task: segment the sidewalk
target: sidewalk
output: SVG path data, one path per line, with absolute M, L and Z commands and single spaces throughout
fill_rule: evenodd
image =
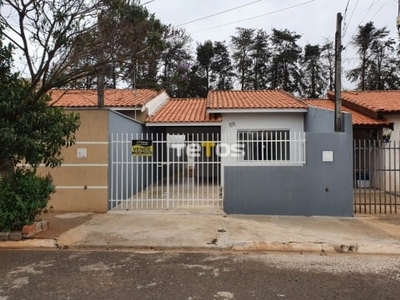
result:
M 400 254 L 400 216 L 395 215 L 373 216 L 366 216 L 358 215 L 354 218 L 313 217 L 265 216 L 226 215 L 221 212 L 176 211 L 159 212 L 126 212 L 102 214 L 58 214 L 54 213 L 43 216 L 51 223 L 48 230 L 36 235 L 31 239 L 20 242 L 0 242 L 0 248 L 42 247 L 119 249 L 124 248 L 164 250 L 223 250 L 256 251 L 339 252 L 350 252 L 367 254 Z

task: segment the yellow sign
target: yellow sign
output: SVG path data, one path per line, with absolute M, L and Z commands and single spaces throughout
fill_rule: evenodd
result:
M 151 140 L 132 140 L 132 156 L 152 156 L 153 154 L 153 145 Z
M 202 147 L 205 147 L 206 151 L 206 156 L 207 158 L 211 157 L 211 149 L 216 146 L 216 143 L 212 141 L 203 141 L 201 144 Z

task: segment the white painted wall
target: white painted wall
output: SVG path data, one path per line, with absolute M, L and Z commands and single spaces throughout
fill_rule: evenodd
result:
M 400 171 L 393 171 L 400 169 L 400 152 L 397 148 L 400 147 L 400 115 L 386 115 L 385 117 L 394 123 L 394 128 L 391 134 L 391 143 L 386 146 L 390 148 L 384 151 L 385 169 L 394 170 L 389 172 L 385 172 L 386 176 L 384 183 L 386 184 L 386 190 L 390 192 L 395 192 L 393 191 L 400 192 Z
M 163 92 L 151 100 L 142 107 L 142 111 L 147 110 L 149 116 L 154 115 L 154 113 L 166 102 L 169 97 L 168 95 L 165 91 Z
M 305 113 L 275 113 L 231 113 L 222 115 L 221 134 L 221 142 L 228 144 L 237 144 L 237 131 L 244 130 L 288 130 L 292 133 L 304 133 L 304 119 Z M 243 161 L 238 161 L 238 157 L 221 157 L 221 185 L 224 186 L 224 166 L 232 165 L 251 166 L 264 164 L 267 165 L 271 165 L 271 162 L 263 162 L 259 161 L 255 162 Z
M 394 122 L 394 129 L 391 135 L 391 140 L 396 141 L 396 143 L 400 142 L 400 115 L 387 115 L 386 118 Z

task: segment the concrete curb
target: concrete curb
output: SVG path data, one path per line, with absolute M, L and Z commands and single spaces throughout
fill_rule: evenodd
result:
M 16 241 L 8 241 L 0 242 L 0 249 L 14 249 L 33 248 L 56 248 L 58 247 L 57 242 L 55 239 L 26 239 L 28 240 Z
M 76 250 L 83 249 L 87 250 L 88 249 L 125 250 L 144 251 L 159 251 L 163 252 L 174 251 L 203 252 L 203 251 L 212 252 L 222 252 L 226 251 L 239 252 L 293 252 L 316 253 L 324 254 L 329 253 L 357 254 L 386 255 L 400 255 L 400 246 L 395 244 L 375 244 L 343 245 L 321 242 L 257 242 L 253 243 L 246 243 L 239 245 L 229 246 L 225 245 L 205 246 L 190 246 L 186 245 L 169 247 L 163 246 L 125 245 L 111 244 L 107 245 L 91 244 L 82 244 L 56 245 L 56 247 L 63 248 L 67 248 Z

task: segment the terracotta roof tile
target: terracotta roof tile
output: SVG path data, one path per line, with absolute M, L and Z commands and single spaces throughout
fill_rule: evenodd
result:
M 381 120 L 378 120 L 362 114 L 356 111 L 346 107 L 342 106 L 342 111 L 347 112 L 352 114 L 352 119 L 353 125 L 358 126 L 389 126 L 393 123 L 385 119 Z M 304 103 L 311 107 L 316 107 L 325 109 L 334 110 L 335 105 L 333 101 L 329 99 L 303 99 Z
M 207 105 L 209 109 L 304 109 L 308 107 L 295 97 L 283 91 L 277 90 L 258 90 L 256 91 L 210 91 L 208 95 L 208 100 Z
M 400 90 L 392 90 L 390 91 L 346 91 L 342 92 L 342 100 L 364 108 L 376 113 L 400 113 Z M 333 100 L 334 98 L 334 93 L 328 92 L 328 97 Z
M 105 99 L 105 107 L 141 107 L 161 93 L 163 92 L 147 89 L 140 89 L 136 90 L 128 89 L 106 89 L 104 97 Z M 82 89 L 64 90 L 55 89 L 50 91 L 52 99 L 51 105 L 62 107 L 97 107 L 97 90 L 86 90 Z
M 149 117 L 146 122 L 151 123 L 200 123 L 221 122 L 221 116 L 218 114 L 207 114 L 206 109 L 206 99 L 202 98 L 170 98 L 154 115 Z

